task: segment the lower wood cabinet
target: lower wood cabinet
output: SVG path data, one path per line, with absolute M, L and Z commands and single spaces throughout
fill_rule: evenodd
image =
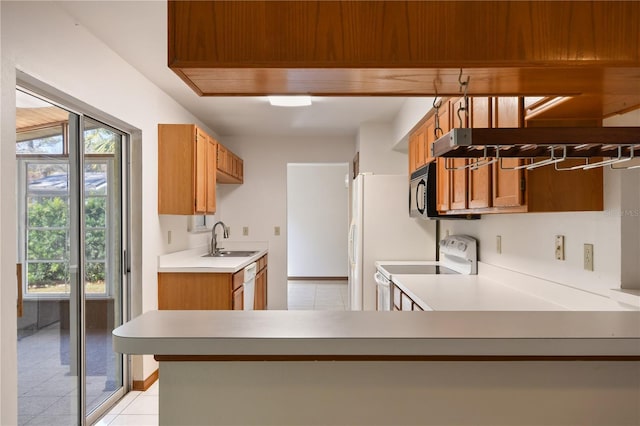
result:
M 158 273 L 158 310 L 244 310 L 244 269 L 234 273 Z M 267 254 L 256 261 L 257 265 L 257 271 L 255 283 L 254 309 L 259 310 L 267 309 Z
M 267 254 L 257 261 L 257 270 L 255 282 L 255 293 L 254 310 L 267 310 Z
M 242 270 L 234 274 L 228 273 L 158 273 L 158 309 L 163 310 L 223 310 L 242 309 L 242 295 L 244 274 Z

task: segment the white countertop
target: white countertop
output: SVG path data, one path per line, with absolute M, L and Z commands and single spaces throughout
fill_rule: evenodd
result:
M 554 303 L 519 291 L 478 275 L 393 275 L 393 282 L 406 293 L 419 305 L 425 310 L 446 311 L 550 311 L 566 310 L 566 308 Z
M 640 312 L 634 312 L 410 312 L 296 311 L 150 311 L 115 329 L 113 333 L 114 350 L 121 353 L 134 354 L 179 355 L 395 355 L 531 356 L 640 356 Z
M 462 311 L 466 310 L 517 311 L 540 311 L 569 310 L 592 311 L 640 310 L 640 298 L 635 298 L 629 293 L 623 300 L 613 289 L 598 294 L 512 271 L 502 268 L 478 262 L 478 275 L 445 274 L 441 275 L 391 274 L 391 280 L 425 310 Z M 375 265 L 412 265 L 437 264 L 435 261 L 404 262 L 398 261 L 378 261 Z
M 255 261 L 267 253 L 267 244 L 260 242 L 228 242 L 224 241 L 219 244 L 226 250 L 245 250 L 258 251 L 255 255 L 248 257 L 202 257 L 209 249 L 205 246 L 163 255 L 158 257 L 158 272 L 199 273 L 234 273 L 242 269 Z

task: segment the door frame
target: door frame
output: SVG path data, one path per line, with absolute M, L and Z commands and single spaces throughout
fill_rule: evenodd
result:
M 122 195 L 122 210 L 121 214 L 123 239 L 122 268 L 123 275 L 122 302 L 122 323 L 141 311 L 141 299 L 138 288 L 132 289 L 132 283 L 139 282 L 142 266 L 142 234 L 139 230 L 134 236 L 132 229 L 140 230 L 142 225 L 142 207 L 132 208 L 131 199 L 140 199 L 142 191 L 141 154 L 141 146 L 142 134 L 141 130 L 125 122 L 75 98 L 19 70 L 16 70 L 16 88 L 80 116 L 80 129 L 85 116 L 114 129 L 123 134 L 121 166 L 123 188 L 128 188 Z M 131 357 L 123 354 L 123 387 L 105 400 L 101 407 L 95 410 L 87 417 L 84 392 L 79 393 L 79 417 L 83 424 L 91 424 L 97 420 L 132 388 Z M 82 381 L 84 378 L 84 355 L 81 359 Z M 84 315 L 84 298 L 79 313 Z M 80 337 L 84 340 L 84 330 Z M 85 155 L 82 151 L 77 155 Z

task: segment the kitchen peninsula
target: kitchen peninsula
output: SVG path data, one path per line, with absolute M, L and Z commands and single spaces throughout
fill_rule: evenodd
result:
M 160 363 L 160 424 L 380 424 L 391 425 L 430 424 L 581 424 L 638 424 L 640 417 L 640 312 L 572 312 L 568 311 L 522 312 L 338 312 L 324 311 L 150 311 L 114 330 L 114 350 L 129 354 L 153 354 Z

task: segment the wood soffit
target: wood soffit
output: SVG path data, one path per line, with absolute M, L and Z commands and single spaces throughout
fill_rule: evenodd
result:
M 60 108 L 53 106 L 48 107 L 34 108 L 16 108 L 16 132 L 19 133 L 60 125 L 67 122 L 69 114 L 68 112 Z
M 168 1 L 168 66 L 200 96 L 282 94 L 412 96 L 460 96 L 459 74 L 470 78 L 468 94 L 474 96 L 510 95 L 533 96 L 561 95 L 575 98 L 566 108 L 592 116 L 604 116 L 631 109 L 640 104 L 640 2 L 614 1 L 548 2 L 544 1 L 303 1 Z

